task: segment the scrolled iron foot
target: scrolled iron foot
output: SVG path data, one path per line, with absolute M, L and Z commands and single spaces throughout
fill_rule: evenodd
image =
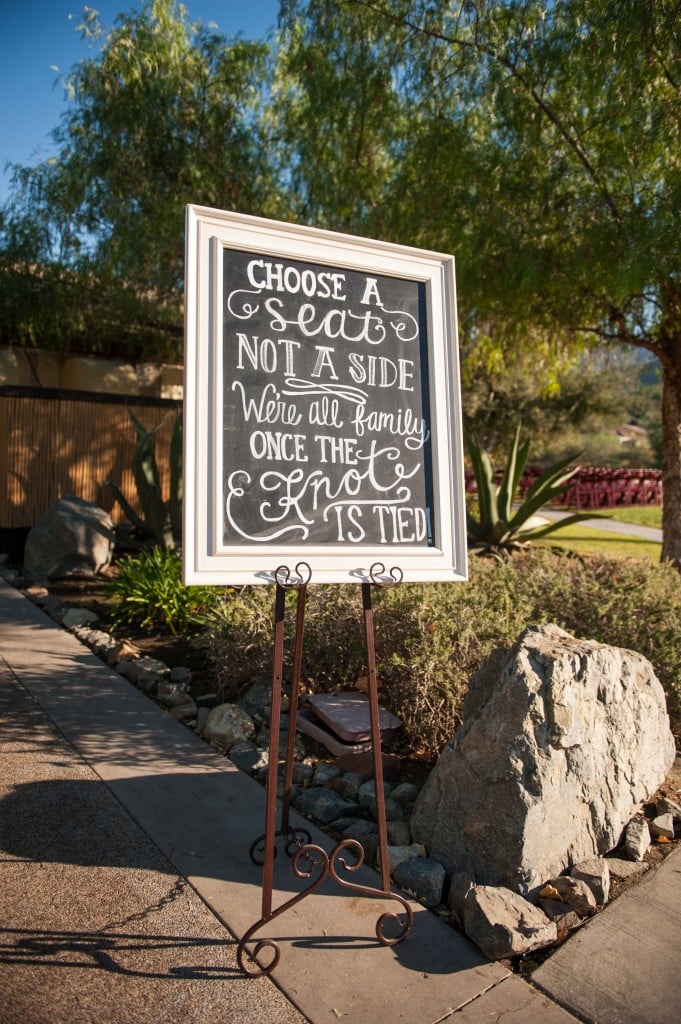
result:
M 376 935 L 378 940 L 382 945 L 389 946 L 397 945 L 409 935 L 413 926 L 413 911 L 407 901 L 397 894 L 390 892 L 381 895 L 401 903 L 405 917 L 404 921 L 397 912 L 385 912 L 378 920 L 376 924 Z M 388 923 L 398 925 L 397 935 L 391 936 L 384 934 L 384 929 Z
M 249 942 L 253 941 L 253 936 L 269 919 L 259 919 L 245 934 L 240 941 L 237 951 L 237 961 L 242 973 L 251 978 L 265 977 L 271 974 L 278 964 L 281 954 L 278 944 L 273 940 L 265 938 L 259 940 L 252 952 L 246 948 Z M 258 960 L 258 956 L 265 948 L 273 950 L 272 957 L 269 963 L 263 964 Z
M 396 945 L 410 934 L 413 924 L 413 912 L 409 904 L 404 898 L 393 892 L 362 885 L 341 877 L 338 872 L 338 865 L 350 873 L 358 870 L 364 863 L 365 852 L 358 840 L 348 839 L 338 845 L 332 852 L 329 859 L 329 873 L 336 883 L 343 888 L 347 888 L 364 895 L 397 901 L 402 906 L 406 920 L 402 920 L 396 912 L 385 912 L 378 920 L 376 926 L 376 935 L 379 942 L 386 946 Z M 399 930 L 395 936 L 388 936 L 384 930 L 388 924 L 396 924 Z M 352 853 L 355 859 L 353 863 L 348 863 L 344 855 L 346 851 Z
M 329 857 L 322 848 L 313 844 L 306 844 L 298 847 L 292 859 L 292 870 L 299 879 L 309 879 L 319 870 L 318 876 L 304 889 L 292 897 L 267 916 L 260 919 L 242 937 L 237 950 L 237 961 L 243 973 L 250 977 L 255 978 L 270 975 L 280 960 L 280 949 L 274 940 L 266 938 L 259 940 L 252 951 L 247 950 L 246 946 L 253 941 L 257 931 L 262 927 L 287 911 L 303 899 L 317 890 L 330 874 Z M 271 961 L 263 965 L 257 958 L 264 948 L 273 950 Z

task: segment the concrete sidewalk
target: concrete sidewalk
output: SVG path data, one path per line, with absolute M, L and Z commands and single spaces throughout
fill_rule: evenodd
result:
M 260 870 L 250 862 L 247 848 L 264 827 L 264 791 L 105 665 L 10 586 L 0 580 L 0 696 L 3 702 L 0 819 L 1 875 L 0 1024 L 144 1024 L 153 1022 L 321 1022 L 432 1024 L 445 1020 L 565 1023 L 575 1019 L 559 1003 L 592 1023 L 658 1021 L 678 1010 L 681 972 L 657 954 L 655 964 L 646 961 L 646 945 L 636 921 L 628 920 L 628 957 L 618 947 L 620 1001 L 610 999 L 611 965 L 590 971 L 591 1007 L 586 1014 L 570 993 L 585 987 L 583 951 L 570 955 L 574 940 L 594 937 L 596 955 L 585 949 L 593 968 L 609 948 L 597 932 L 612 910 L 627 917 L 627 905 L 639 909 L 626 895 L 559 949 L 542 968 L 542 992 L 498 964 L 490 963 L 458 933 L 417 905 L 413 933 L 397 947 L 381 947 L 375 940 L 376 919 L 391 908 L 389 902 L 346 894 L 330 883 L 258 932 L 279 942 L 282 957 L 271 979 L 244 979 L 236 963 L 236 941 L 261 915 Z M 650 879 L 652 903 L 681 896 L 679 851 Z M 285 857 L 275 873 L 275 908 L 296 889 Z M 666 949 L 681 949 L 681 920 L 667 909 Z M 640 993 L 635 1016 L 609 1016 L 611 1006 L 631 1006 L 630 989 Z M 312 828 L 313 840 L 328 848 L 328 838 Z M 363 868 L 367 884 L 376 884 L 376 876 Z

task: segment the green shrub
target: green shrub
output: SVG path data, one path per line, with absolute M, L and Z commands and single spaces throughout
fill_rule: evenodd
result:
M 115 624 L 135 624 L 146 628 L 161 624 L 173 633 L 197 631 L 201 626 L 203 617 L 216 599 L 215 592 L 210 588 L 183 585 L 181 558 L 177 551 L 158 546 L 142 550 L 139 555 L 125 557 L 117 563 L 118 575 L 111 581 L 110 588 L 116 599 Z
M 667 695 L 669 710 L 677 731 L 681 724 L 681 596 L 676 569 L 643 561 L 598 557 L 580 558 L 540 548 L 521 552 L 502 562 L 474 559 L 467 583 L 405 584 L 374 592 L 376 657 L 382 699 L 405 723 L 404 733 L 409 749 L 435 755 L 457 730 L 469 678 L 496 647 L 510 647 L 527 625 L 554 622 L 575 635 L 638 651 L 650 659 Z M 308 598 L 302 680 L 317 692 L 353 686 L 366 671 L 360 586 L 310 586 Z M 235 698 L 254 677 L 271 671 L 274 596 L 271 588 L 246 587 L 226 599 L 210 614 L 208 649 L 224 699 Z M 287 594 L 287 667 L 291 664 L 295 594 Z

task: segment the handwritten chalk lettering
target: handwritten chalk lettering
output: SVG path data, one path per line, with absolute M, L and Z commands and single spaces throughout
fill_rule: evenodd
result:
M 238 354 L 237 369 L 244 369 L 244 355 L 254 370 L 262 369 L 268 373 L 276 373 L 279 366 L 279 356 L 282 348 L 284 349 L 285 367 L 285 375 L 290 376 L 294 374 L 293 357 L 294 349 L 300 348 L 301 343 L 290 339 L 280 338 L 276 340 L 276 344 L 272 339 L 266 338 L 260 340 L 257 335 L 250 338 L 244 333 L 237 332 L 238 348 Z
M 342 428 L 344 424 L 340 414 L 340 406 L 338 398 L 330 398 L 325 395 L 321 399 L 312 401 L 310 404 L 308 412 L 308 422 L 312 425 L 324 426 L 329 427 Z
M 394 437 L 405 437 L 405 447 L 413 451 L 422 448 L 429 438 L 430 434 L 426 420 L 417 416 L 411 408 L 401 409 L 394 412 L 368 409 L 365 404 L 357 404 L 353 413 L 351 423 L 357 437 L 363 437 L 366 431 L 377 433 L 385 431 Z
M 228 475 L 225 508 L 226 519 L 235 532 L 246 540 L 264 543 L 282 539 L 296 533 L 302 541 L 308 539 L 310 532 L 309 527 L 313 521 L 308 519 L 304 523 L 290 524 L 278 530 L 268 532 L 252 533 L 243 528 L 233 514 L 234 506 L 239 503 L 239 499 L 246 499 L 246 505 L 249 506 L 249 493 L 253 480 L 250 474 L 244 470 L 237 470 Z
M 324 516 L 327 521 L 330 514 L 335 514 L 336 518 L 337 532 L 336 540 L 340 543 L 359 543 L 365 539 L 366 532 L 358 520 L 362 518 L 363 512 L 361 505 L 339 503 L 329 507 Z
M 373 506 L 372 511 L 379 516 L 381 543 L 415 543 L 423 541 L 427 535 L 427 520 L 425 510 L 419 507 L 413 508 L 402 506 L 397 507 L 385 504 L 378 504 Z
M 339 380 L 338 376 L 335 370 L 331 359 L 331 355 L 334 351 L 333 347 L 316 345 L 315 348 L 318 354 L 316 360 L 315 366 L 311 374 L 312 377 L 320 377 L 323 371 L 327 370 L 329 375 L 332 380 Z
M 329 298 L 345 302 L 346 296 L 342 293 L 345 283 L 345 274 L 338 272 L 316 272 L 311 269 L 299 271 L 296 267 L 259 259 L 249 261 L 247 268 L 247 276 L 250 283 L 254 288 L 261 290 L 283 292 L 290 294 L 297 294 L 301 292 L 308 297 Z
M 241 381 L 235 380 L 232 384 L 232 391 L 238 391 L 240 395 L 244 422 L 254 421 L 255 423 L 273 425 L 280 423 L 289 426 L 298 426 L 302 420 L 303 414 L 294 403 L 290 403 L 283 401 L 274 384 L 267 383 L 258 398 L 247 397 L 245 387 Z
M 348 309 L 331 308 L 318 313 L 316 306 L 311 303 L 302 303 L 292 319 L 286 319 L 282 312 L 285 307 L 283 300 L 271 296 L 265 302 L 266 309 L 271 318 L 270 329 L 274 332 L 285 332 L 292 326 L 307 338 L 313 338 L 321 334 L 328 340 L 340 340 L 352 343 L 382 344 L 387 335 L 383 318 L 369 310 L 356 314 Z
M 427 405 L 423 396 L 420 349 L 404 345 L 421 337 L 419 285 L 407 282 L 254 253 L 231 253 L 225 270 L 224 311 L 225 423 L 234 423 L 225 433 L 224 538 L 228 542 L 402 545 L 433 544 L 427 513 L 428 471 L 423 462 L 430 436 Z
M 308 462 L 308 457 L 305 453 L 306 435 L 256 430 L 250 436 L 249 445 L 252 456 L 259 461 L 263 459 L 280 462 Z
M 325 463 L 330 462 L 334 464 L 338 463 L 352 465 L 357 465 L 357 458 L 354 450 L 357 444 L 357 440 L 350 438 L 341 438 L 333 436 L 323 435 L 315 435 L 314 439 L 320 446 L 320 462 Z
M 413 384 L 409 384 L 414 375 L 414 364 L 412 360 L 400 358 L 396 362 L 385 356 L 366 355 L 366 361 L 364 353 L 350 352 L 347 357 L 350 365 L 349 374 L 356 383 L 379 388 L 390 388 L 396 385 L 399 390 L 414 392 Z

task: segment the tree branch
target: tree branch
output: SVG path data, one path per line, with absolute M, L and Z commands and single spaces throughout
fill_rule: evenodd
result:
M 501 66 L 520 84 L 531 99 L 553 126 L 584 168 L 603 198 L 616 224 L 621 225 L 622 219 L 615 199 L 605 184 L 577 136 L 569 130 L 565 123 L 544 99 L 511 59 L 498 52 L 493 48 L 479 41 L 477 37 L 473 40 L 461 39 L 417 24 L 408 18 L 394 14 L 370 0 L 342 0 L 342 2 L 365 8 L 399 26 L 407 28 L 414 33 L 461 49 L 480 53 Z

